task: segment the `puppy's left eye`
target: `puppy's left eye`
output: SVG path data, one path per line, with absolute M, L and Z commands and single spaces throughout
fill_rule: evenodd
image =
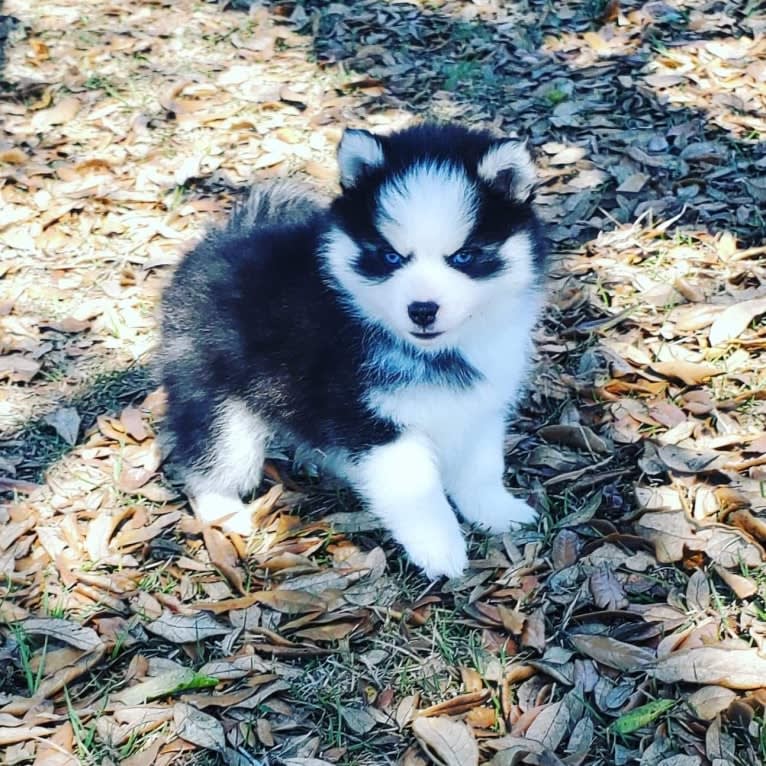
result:
M 462 250 L 455 253 L 447 259 L 454 265 L 465 266 L 470 264 L 477 258 L 477 253 L 472 250 Z
M 403 257 L 398 253 L 394 251 L 385 251 L 384 256 L 386 262 L 392 265 L 400 265 L 403 261 Z

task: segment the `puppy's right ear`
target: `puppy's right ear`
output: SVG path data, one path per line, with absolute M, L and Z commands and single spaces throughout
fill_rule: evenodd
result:
M 366 171 L 382 166 L 384 160 L 383 150 L 380 140 L 374 135 L 366 130 L 352 129 L 346 129 L 343 135 L 338 148 L 338 162 L 340 170 L 340 184 L 345 189 L 353 188 Z

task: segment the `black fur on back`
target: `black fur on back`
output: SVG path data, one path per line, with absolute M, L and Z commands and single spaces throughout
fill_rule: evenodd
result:
M 320 273 L 317 251 L 327 223 L 327 211 L 304 189 L 281 185 L 256 187 L 246 205 L 234 213 L 227 228 L 213 230 L 182 261 L 164 295 L 160 370 L 168 396 L 167 422 L 179 461 L 190 466 L 203 461 L 218 406 L 232 396 L 243 400 L 267 422 L 300 442 L 355 451 L 389 440 L 397 433 L 392 425 L 374 416 L 363 403 L 364 326 L 346 310 Z

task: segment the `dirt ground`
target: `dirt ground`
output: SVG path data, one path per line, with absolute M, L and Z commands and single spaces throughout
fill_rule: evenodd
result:
M 0 761 L 4 764 L 210 764 L 514 766 L 754 766 L 766 762 L 766 431 L 766 222 L 766 16 L 761 2 L 464 0 L 214 3 L 191 0 L 0 0 L 0 569 Z M 537 365 L 507 438 L 508 486 L 540 510 L 538 527 L 495 538 L 472 532 L 470 570 L 459 580 L 430 583 L 404 561 L 399 550 L 348 492 L 291 469 L 290 457 L 275 449 L 254 507 L 260 530 L 247 541 L 198 525 L 156 441 L 164 403 L 150 373 L 159 295 L 175 262 L 257 180 L 290 175 L 330 193 L 336 189 L 335 146 L 344 126 L 386 131 L 424 117 L 457 120 L 528 140 L 541 168 L 537 198 L 553 248 L 549 308 L 536 333 Z

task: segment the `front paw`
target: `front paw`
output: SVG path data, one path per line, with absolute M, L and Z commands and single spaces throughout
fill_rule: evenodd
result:
M 467 498 L 459 507 L 461 512 L 465 519 L 488 530 L 492 533 L 497 534 L 505 532 L 517 525 L 535 523 L 538 513 L 521 499 L 513 496 L 501 487 L 491 490 L 475 490 L 472 496 Z
M 253 531 L 252 514 L 251 509 L 237 498 L 215 493 L 207 493 L 197 496 L 193 505 L 197 517 L 204 523 L 221 527 L 224 531 L 248 537 Z
M 409 530 L 406 536 L 400 536 L 399 540 L 411 562 L 421 568 L 429 579 L 436 579 L 442 576 L 453 578 L 462 575 L 468 563 L 465 540 L 455 519 L 453 528 L 438 527 L 428 528 L 422 526 Z

